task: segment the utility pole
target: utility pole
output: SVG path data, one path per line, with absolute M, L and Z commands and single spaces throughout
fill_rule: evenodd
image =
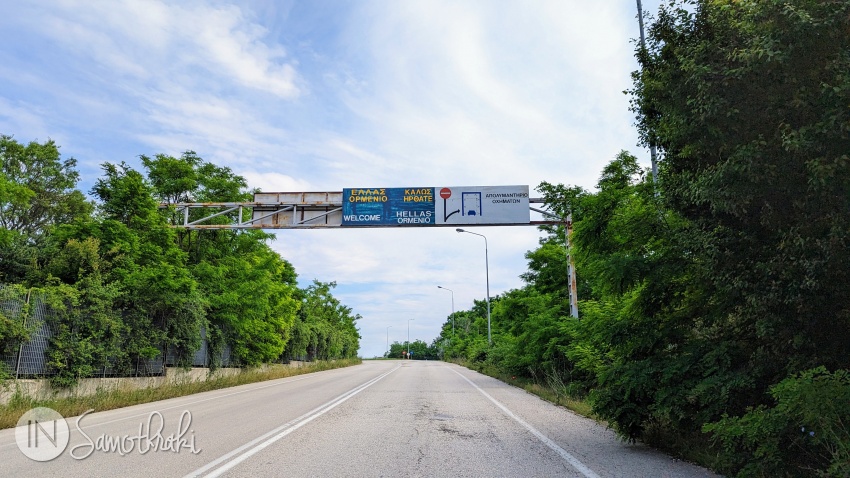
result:
M 565 249 L 567 264 L 567 291 L 571 317 L 578 319 L 577 292 L 577 285 L 574 262 L 571 252 L 571 243 L 570 239 L 572 231 L 572 214 L 568 213 L 566 219 L 550 212 L 536 208 L 530 208 L 534 211 L 557 220 L 562 221 L 564 229 Z
M 568 297 L 570 308 L 570 315 L 574 318 L 579 319 L 577 301 L 577 283 L 575 273 L 575 267 L 573 257 L 571 253 L 571 244 L 570 239 L 572 232 L 572 217 L 569 213 L 564 223 L 565 237 L 565 248 L 567 253 L 568 283 Z
M 646 54 L 646 49 L 643 17 L 641 0 L 637 0 L 637 5 L 640 35 L 640 42 L 642 53 Z M 651 165 L 653 182 L 656 182 L 658 173 L 657 166 L 657 150 L 653 140 L 650 137 L 650 145 Z

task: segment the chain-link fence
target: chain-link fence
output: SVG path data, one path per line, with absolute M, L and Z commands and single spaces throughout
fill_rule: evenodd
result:
M 21 289 L 8 287 L 4 285 L 0 284 L 0 311 L 9 321 L 21 323 L 26 327 L 24 310 L 29 300 L 28 293 Z M 16 373 L 20 368 L 22 357 L 23 345 L 15 347 L 9 347 L 5 350 L 0 351 L 0 360 L 7 366 L 9 370 Z
M 16 378 L 46 377 L 53 374 L 46 362 L 46 354 L 51 336 L 51 332 L 49 324 L 52 312 L 41 293 L 36 290 L 29 291 L 0 284 L 0 311 L 9 321 L 21 323 L 26 330 L 30 331 L 29 340 L 0 351 L 0 360 L 6 367 L 8 372 Z M 177 355 L 173 349 L 167 349 L 158 357 L 152 359 L 138 358 L 129 367 L 123 366 L 121 371 L 110 365 L 99 368 L 92 375 L 96 377 L 137 376 L 149 376 L 164 375 L 166 366 L 177 366 Z M 209 345 L 205 328 L 201 328 L 201 347 L 194 353 L 192 367 L 208 367 L 210 363 Z M 225 344 L 221 353 L 220 366 L 225 367 L 237 365 L 233 361 L 229 345 Z
M 29 341 L 20 344 L 19 358 L 15 372 L 16 377 L 20 375 L 42 375 L 46 369 L 46 358 L 45 354 L 51 334 L 47 321 L 48 317 L 51 313 L 41 295 L 29 293 L 28 296 L 31 313 L 22 315 L 23 326 L 32 331 Z

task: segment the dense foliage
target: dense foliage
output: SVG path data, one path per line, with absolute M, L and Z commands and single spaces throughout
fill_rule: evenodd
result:
M 392 343 L 387 357 L 401 358 L 410 346 L 414 359 L 447 358 L 538 381 L 561 393 L 589 399 L 595 413 L 627 439 L 659 444 L 733 476 L 850 476 L 850 466 L 850 106 L 850 2 L 843 0 L 670 0 L 649 24 L 647 47 L 636 50 L 641 67 L 629 92 L 643 144 L 656 146 L 661 154 L 658 177 L 650 177 L 634 156 L 623 151 L 604 168 L 594 191 L 546 182 L 538 187 L 551 211 L 574 220 L 569 251 L 577 269 L 580 320 L 569 316 L 565 229 L 547 225 L 538 248 L 528 252 L 524 288 L 506 292 L 491 300 L 493 343 L 488 344 L 486 302 L 477 300 L 470 310 L 452 313 L 435 342 Z M 183 362 L 199 344 L 201 328 L 218 351 L 227 344 L 241 363 L 253 364 L 285 357 L 327 358 L 352 356 L 357 348 L 356 315 L 330 295 L 334 284 L 317 282 L 299 291 L 291 265 L 269 249 L 264 232 L 182 231 L 168 227 L 178 213 L 157 209 L 158 201 L 238 201 L 247 198 L 245 180 L 194 155 L 142 157 L 146 175 L 124 165 L 108 165 L 92 191 L 96 206 L 75 190 L 74 160 L 61 161 L 53 143 L 23 145 L 2 136 L 0 179 L 0 283 L 44 287 L 58 311 L 48 360 L 60 379 L 72 380 L 101 366 L 130 367 L 135 358 L 156 356 L 168 348 Z M 0 313 L 0 347 L 7 348 L 30 333 Z
M 850 17 L 849 2 L 813 0 L 707 1 L 668 2 L 650 25 L 647 48 L 636 51 L 641 64 L 630 93 L 643 142 L 657 146 L 662 156 L 657 181 L 647 174 L 632 155 L 623 152 L 603 170 L 596 191 L 545 183 L 539 187 L 552 211 L 573 217 L 572 253 L 577 267 L 581 320 L 568 317 L 563 228 L 549 228 L 539 248 L 528 253 L 529 267 L 524 288 L 507 292 L 493 301 L 493 345 L 474 327 L 451 327 L 453 319 L 481 323 L 481 308 L 459 312 L 445 322 L 441 339 L 447 355 L 534 378 L 575 395 L 588 397 L 596 413 L 626 438 L 661 444 L 710 464 L 723 473 L 744 476 L 848 476 L 850 469 L 850 305 L 846 300 L 850 283 Z
M 415 360 L 436 360 L 440 359 L 441 355 L 440 349 L 436 343 L 429 346 L 427 343 L 421 340 L 416 340 L 410 343 L 406 342 L 393 342 L 390 346 L 390 350 L 385 354 L 385 358 L 402 359 L 408 358 L 408 348 L 410 353 L 409 358 Z
M 324 283 L 316 280 L 309 286 L 301 291 L 302 305 L 295 320 L 292 339 L 287 347 L 288 355 L 292 357 L 306 357 L 310 359 L 351 358 L 356 356 L 359 344 L 359 338 L 355 323 L 362 317 L 358 314 L 352 315 L 349 307 L 342 305 L 330 292 L 336 286 L 336 282 Z
M 359 347 L 358 318 L 329 293 L 334 284 L 315 283 L 302 291 L 297 287 L 295 268 L 267 245 L 272 236 L 258 230 L 188 230 L 171 227 L 180 219 L 176 210 L 159 208 L 161 202 L 221 202 L 250 201 L 251 195 L 243 178 L 187 152 L 177 158 L 165 155 L 141 157 L 144 173 L 124 164 L 103 164 L 103 174 L 91 189 L 92 203 L 75 187 L 79 179 L 74 159 L 62 160 L 54 142 L 22 144 L 5 135 L 0 141 L 0 282 L 5 295 L 36 287 L 52 312 L 49 318 L 51 336 L 46 359 L 54 384 L 69 385 L 106 368 L 117 374 L 137 374 L 140 361 L 163 356 L 169 364 L 189 366 L 204 337 L 209 341 L 208 366 L 218 367 L 225 347 L 230 350 L 230 362 L 248 366 L 294 358 L 325 359 L 355 357 Z M 7 351 L 28 337 L 30 331 L 0 311 L 0 347 Z M 193 210 L 192 217 L 210 212 Z

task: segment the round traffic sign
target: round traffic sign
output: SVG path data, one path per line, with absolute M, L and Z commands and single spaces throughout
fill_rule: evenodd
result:
M 452 194 L 450 189 L 448 188 L 442 188 L 440 192 L 440 197 L 444 199 L 447 199 L 452 196 L 450 195 Z

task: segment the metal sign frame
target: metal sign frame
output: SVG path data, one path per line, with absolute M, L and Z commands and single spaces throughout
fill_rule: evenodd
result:
M 188 229 L 325 229 L 371 227 L 398 227 L 382 225 L 343 225 L 343 192 L 285 192 L 255 193 L 253 202 L 160 203 L 160 208 L 174 208 L 177 213 L 181 214 L 181 220 L 173 226 Z M 505 224 L 499 223 L 461 224 L 465 226 L 523 226 L 556 225 L 565 222 L 561 220 L 542 219 L 544 220 L 531 220 L 527 223 L 517 223 Z M 207 210 L 203 217 L 195 218 L 190 215 L 191 210 Z M 530 211 L 537 212 L 549 217 L 557 217 L 538 208 L 529 206 Z M 544 204 L 543 198 L 528 198 L 529 204 Z M 228 217 L 227 223 L 213 223 L 212 218 Z M 457 224 L 432 224 L 427 227 L 457 227 Z
M 343 213 L 343 191 L 334 192 L 289 192 L 255 193 L 253 202 L 162 203 L 159 208 L 173 208 L 183 219 L 172 227 L 194 230 L 275 229 L 342 229 L 379 227 L 394 228 L 399 226 L 379 225 L 342 225 Z M 530 206 L 546 202 L 541 198 L 528 198 L 529 210 L 540 214 L 547 219 L 539 220 L 531 220 L 527 223 L 515 224 L 475 224 L 469 226 L 521 226 L 564 225 L 568 268 L 568 284 L 570 309 L 573 317 L 578 318 L 577 297 L 577 288 L 574 265 L 570 251 L 571 217 L 563 218 L 542 209 Z M 191 219 L 190 210 L 208 210 L 199 218 Z M 432 224 L 427 227 L 457 227 L 457 224 Z M 216 218 L 225 218 L 230 220 L 220 224 L 209 223 Z M 250 212 L 250 218 L 245 217 Z

